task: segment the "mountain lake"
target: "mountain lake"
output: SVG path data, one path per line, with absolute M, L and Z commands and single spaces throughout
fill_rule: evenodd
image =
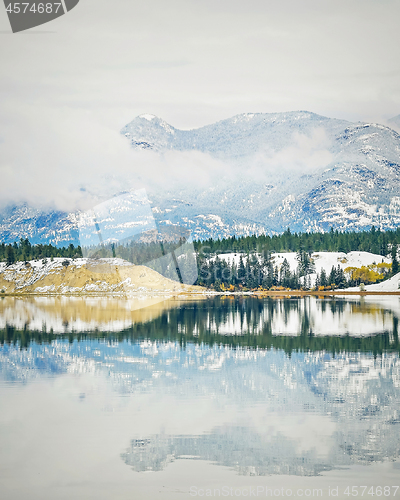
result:
M 10 500 L 111 499 L 115 500 L 270 497 L 352 498 L 400 497 L 400 345 L 399 340 L 400 296 L 368 296 L 321 298 L 314 296 L 280 298 L 243 296 L 157 299 L 86 297 L 4 297 L 0 299 L 0 498 Z

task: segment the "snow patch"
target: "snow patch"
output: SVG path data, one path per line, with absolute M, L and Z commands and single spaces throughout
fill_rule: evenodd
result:
M 138 117 L 146 120 L 151 121 L 155 118 L 156 118 L 156 116 L 151 114 L 143 114 Z

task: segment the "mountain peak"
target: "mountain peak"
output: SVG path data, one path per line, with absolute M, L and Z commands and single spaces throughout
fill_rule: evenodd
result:
M 151 121 L 156 118 L 156 119 L 158 118 L 155 115 L 151 114 L 144 113 L 146 114 L 142 114 L 137 117 L 143 119 L 150 121 Z
M 121 133 L 130 141 L 132 146 L 136 149 L 151 149 L 159 151 L 166 149 L 170 149 L 172 137 L 175 135 L 176 129 L 160 118 L 152 114 L 145 113 L 138 116 L 125 126 L 122 128 Z
M 381 229 L 392 229 L 400 227 L 400 134 L 395 131 L 400 129 L 395 123 L 398 117 L 390 119 L 390 127 L 371 123 L 353 122 L 325 117 L 309 111 L 299 110 L 279 113 L 245 113 L 193 130 L 179 130 L 153 114 L 141 114 L 124 127 L 121 132 L 134 149 L 163 153 L 167 151 L 184 152 L 186 160 L 173 165 L 168 186 L 151 171 L 140 173 L 153 200 L 154 216 L 160 225 L 176 225 L 189 228 L 194 238 L 203 238 L 281 232 L 289 227 L 293 231 L 327 231 L 332 227 L 341 231 L 369 229 L 372 225 Z M 71 240 L 76 242 L 75 215 L 30 210 L 22 206 L 14 206 L 0 214 L 0 238 L 6 242 L 11 242 L 27 236 L 34 242 L 50 241 L 59 244 Z M 193 150 L 203 154 L 201 162 L 197 162 L 198 157 L 185 154 Z M 187 172 L 196 169 L 192 180 Z M 179 176 L 180 182 L 173 184 Z
M 121 130 L 121 134 L 125 132 L 123 131 L 129 127 L 131 128 L 148 129 L 153 129 L 159 127 L 171 133 L 176 129 L 170 125 L 163 119 L 153 114 L 148 113 L 144 113 L 136 117 Z

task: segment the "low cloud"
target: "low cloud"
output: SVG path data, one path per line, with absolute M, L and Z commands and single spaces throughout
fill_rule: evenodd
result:
M 251 164 L 250 172 L 252 176 L 276 176 L 299 175 L 309 173 L 328 166 L 334 160 L 334 156 L 329 149 L 331 142 L 326 133 L 324 127 L 314 128 L 310 136 L 296 132 L 291 137 L 290 145 L 280 150 L 276 151 L 271 148 L 262 150 L 253 157 Z
M 400 133 L 400 115 L 397 116 L 392 118 L 388 120 L 383 120 L 381 121 L 383 125 L 387 126 L 392 129 L 396 131 L 398 133 Z
M 64 109 L 52 110 L 48 109 L 26 108 L 14 114 L 14 119 L 1 124 L 3 132 L 0 143 L 0 197 L 2 205 L 26 202 L 34 207 L 50 207 L 61 210 L 84 210 L 122 191 L 144 188 L 168 191 L 186 188 L 191 185 L 200 188 L 209 186 L 217 179 L 227 174 L 227 165 L 198 151 L 180 152 L 171 151 L 161 156 L 151 151 L 133 151 L 126 139 L 119 132 L 100 125 L 89 112 Z
M 299 174 L 320 168 L 330 163 L 333 158 L 328 149 L 329 141 L 323 129 L 315 129 L 311 136 L 295 133 L 289 146 L 279 151 L 263 150 L 248 161 L 246 165 L 229 163 L 213 158 L 209 155 L 198 151 L 179 152 L 170 150 L 162 155 L 149 151 L 133 151 L 127 140 L 116 131 L 99 124 L 90 112 L 75 110 L 26 107 L 6 115 L 14 119 L 2 123 L 3 134 L 0 143 L 0 197 L 2 206 L 26 202 L 35 207 L 48 207 L 66 211 L 85 210 L 118 193 L 132 189 L 146 188 L 149 193 L 156 191 L 166 193 L 184 190 L 197 191 L 224 184 L 241 183 L 245 172 L 247 180 L 263 182 L 275 175 Z

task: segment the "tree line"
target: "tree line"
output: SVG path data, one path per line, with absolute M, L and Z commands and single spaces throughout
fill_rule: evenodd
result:
M 397 250 L 400 239 L 400 228 L 384 232 L 372 227 L 370 231 L 340 233 L 332 229 L 327 233 L 292 233 L 289 228 L 281 235 L 267 236 L 269 235 L 224 238 L 215 240 L 195 241 L 194 246 L 197 256 L 198 279 L 195 284 L 219 291 L 224 291 L 284 288 L 289 289 L 314 289 L 319 290 L 341 288 L 379 282 L 399 272 Z M 174 242 L 131 242 L 124 244 L 103 246 L 92 249 L 92 258 L 119 257 L 136 264 L 146 264 L 150 262 L 156 262 L 184 244 L 185 240 L 181 239 Z M 58 257 L 74 259 L 82 256 L 82 247 L 71 244 L 67 247 L 58 248 L 50 244 L 31 244 L 28 239 L 21 238 L 19 243 L 8 244 L 0 243 L 0 260 L 10 265 L 17 261 L 24 261 Z M 320 251 L 342 252 L 357 251 L 366 251 L 380 255 L 391 255 L 392 264 L 380 263 L 359 268 L 343 268 L 339 264 L 327 270 L 323 269 L 315 276 L 315 266 L 311 257 L 312 252 Z M 286 252 L 297 252 L 297 267 L 292 271 L 286 258 L 279 267 L 274 261 L 274 252 Z M 229 252 L 240 254 L 239 261 L 230 263 L 217 256 Z
M 315 266 L 310 256 L 305 251 L 297 253 L 297 268 L 292 271 L 286 257 L 280 267 L 274 263 L 274 258 L 273 254 L 262 255 L 250 254 L 244 257 L 240 254 L 238 266 L 233 259 L 231 263 L 217 257 L 209 259 L 198 257 L 198 279 L 196 284 L 219 291 L 245 291 L 258 289 L 267 290 L 282 289 L 301 290 L 328 290 L 359 285 L 362 279 L 364 284 L 381 281 L 391 275 L 391 265 L 386 264 L 380 273 L 366 267 L 366 272 L 374 273 L 369 282 L 365 275 L 352 274 L 349 267 L 348 277 L 340 265 L 332 266 L 329 272 L 322 269 L 312 281 L 310 274 L 315 274 Z
M 91 258 L 109 258 L 118 257 L 138 265 L 144 264 L 160 258 L 164 255 L 169 253 L 183 244 L 184 240 L 181 239 L 176 242 L 151 242 L 147 243 L 133 242 L 117 245 L 106 245 L 99 247 L 86 247 L 87 253 Z M 40 260 L 46 258 L 53 258 L 60 257 L 73 259 L 83 257 L 81 246 L 71 244 L 66 247 L 57 247 L 50 244 L 31 244 L 29 240 L 21 238 L 20 241 L 8 244 L 0 243 L 0 262 L 5 262 L 9 265 L 19 261 Z
M 67 258 L 77 258 L 82 257 L 82 251 L 80 246 L 75 246 L 71 244 L 67 247 L 58 248 L 50 244 L 40 244 L 34 245 L 30 243 L 29 239 L 25 239 L 21 238 L 19 243 L 15 242 L 11 244 L 0 243 L 0 262 L 6 262 L 8 266 L 18 261 L 41 260 L 39 259 L 60 257 Z
M 197 252 L 198 276 L 197 284 L 211 288 L 217 291 L 226 291 L 265 289 L 282 289 L 327 290 L 380 282 L 399 272 L 397 249 L 400 242 L 400 229 L 383 232 L 373 226 L 370 231 L 354 232 L 340 232 L 332 229 L 327 233 L 291 233 L 289 228 L 281 235 L 267 236 L 269 235 L 224 238 L 215 240 L 195 241 L 194 246 Z M 315 266 L 310 254 L 320 251 L 337 252 L 363 251 L 385 256 L 391 255 L 392 264 L 381 262 L 359 268 L 351 267 L 333 266 L 328 270 L 322 269 L 312 280 L 310 275 L 315 273 Z M 274 263 L 274 252 L 296 252 L 297 268 L 292 271 L 286 258 L 280 266 Z M 235 253 L 240 255 L 238 263 L 228 262 L 218 256 L 225 253 Z
M 371 231 L 349 232 L 340 232 L 331 228 L 330 232 L 298 233 L 292 233 L 289 228 L 280 235 L 269 235 L 233 237 L 219 239 L 195 240 L 194 245 L 197 252 L 216 254 L 226 253 L 277 252 L 298 252 L 303 250 L 309 253 L 323 251 L 336 252 L 365 251 L 384 256 L 389 254 L 393 245 L 400 245 L 400 227 L 394 230 L 382 231 L 372 226 Z

